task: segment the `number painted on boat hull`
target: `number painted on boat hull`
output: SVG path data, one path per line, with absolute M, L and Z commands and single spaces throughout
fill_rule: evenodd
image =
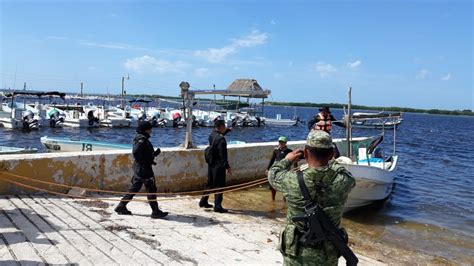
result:
M 92 147 L 93 148 L 92 144 L 90 144 L 82 143 L 82 151 L 92 151 Z

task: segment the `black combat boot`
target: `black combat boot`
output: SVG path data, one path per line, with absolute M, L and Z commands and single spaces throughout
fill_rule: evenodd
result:
M 229 210 L 225 209 L 222 207 L 223 195 L 224 194 L 220 193 L 214 195 L 215 199 L 215 203 L 214 212 L 223 213 L 227 213 L 228 211 Z
M 227 213 L 228 211 L 229 210 L 225 209 L 221 206 L 219 207 L 214 208 L 214 212 L 221 213 Z
M 199 203 L 199 207 L 204 208 L 211 208 L 214 206 L 208 203 L 208 196 L 203 196 L 200 201 Z
M 122 215 L 132 215 L 131 211 L 129 211 L 126 207 L 126 202 L 121 201 L 119 204 L 114 210 L 117 214 Z
M 149 203 L 152 209 L 151 219 L 158 219 L 166 217 L 168 214 L 168 212 L 164 212 L 159 209 L 158 204 L 156 201 L 150 201 Z

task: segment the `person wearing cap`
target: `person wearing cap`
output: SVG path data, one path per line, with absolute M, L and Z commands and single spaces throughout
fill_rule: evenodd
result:
M 340 228 L 341 217 L 350 191 L 355 185 L 355 180 L 350 173 L 343 166 L 332 160 L 334 151 L 331 136 L 326 132 L 319 130 L 313 130 L 308 135 L 304 149 L 298 149 L 286 155 L 284 159 L 276 163 L 270 168 L 268 176 L 269 183 L 277 190 L 283 193 L 287 201 L 288 208 L 286 222 L 280 236 L 279 248 L 283 256 L 285 265 L 337 265 L 339 254 L 332 242 L 325 239 L 311 245 L 304 245 L 299 240 L 307 229 L 304 222 L 293 222 L 292 217 L 305 214 L 305 207 L 307 203 L 299 186 L 298 177 L 302 172 L 302 178 L 305 185 L 313 202 L 317 202 L 330 219 L 336 228 Z M 308 164 L 301 165 L 296 172 L 290 169 L 293 164 L 302 158 L 302 155 Z
M 152 143 L 149 141 L 152 131 L 152 124 L 148 121 L 141 121 L 136 130 L 137 134 L 133 140 L 133 151 L 132 151 L 134 159 L 133 168 L 134 174 L 132 178 L 132 184 L 128 191 L 130 193 L 125 195 L 115 209 L 115 212 L 121 215 L 131 215 L 132 213 L 127 209 L 126 205 L 142 187 L 144 185 L 148 193 L 156 193 L 157 191 L 156 183 L 152 166 L 156 164 L 153 159 L 161 153 L 160 147 L 154 150 Z M 155 219 L 162 218 L 168 215 L 168 212 L 164 212 L 159 209 L 156 199 L 156 195 L 148 195 L 149 204 L 152 210 L 151 218 Z
M 212 148 L 212 161 L 208 165 L 208 175 L 207 188 L 210 189 L 217 188 L 225 186 L 226 176 L 227 174 L 231 175 L 231 168 L 228 161 L 227 144 L 225 136 L 230 130 L 226 125 L 224 120 L 216 120 L 214 123 L 214 128 L 208 138 L 209 144 Z M 223 213 L 229 212 L 228 210 L 222 207 L 223 197 L 223 193 L 214 194 L 214 206 L 208 203 L 209 196 L 206 195 L 201 198 L 199 203 L 199 207 L 204 208 L 214 208 L 214 212 Z
M 331 114 L 329 107 L 325 106 L 319 109 L 320 112 L 309 121 L 308 122 L 308 129 L 311 130 L 315 129 L 318 130 L 322 130 L 330 134 L 332 129 L 332 121 L 336 121 L 335 117 Z
M 285 156 L 289 153 L 293 151 L 286 146 L 288 139 L 284 136 L 280 136 L 278 139 L 278 147 L 275 148 L 272 153 L 272 156 L 266 170 L 265 174 L 268 175 L 268 171 L 274 163 L 279 161 L 285 158 Z M 272 200 L 275 201 L 276 191 L 273 187 L 269 186 L 272 194 Z

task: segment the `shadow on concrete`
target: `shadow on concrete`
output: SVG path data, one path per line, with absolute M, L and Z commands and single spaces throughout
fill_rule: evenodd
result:
M 221 221 L 211 217 L 206 217 L 198 215 L 188 215 L 176 214 L 170 213 L 169 215 L 162 219 L 160 219 L 166 221 L 170 221 L 189 224 L 196 227 L 204 227 L 213 226 L 221 224 L 230 224 L 230 222 L 228 221 Z M 138 216 L 150 218 L 151 221 L 150 215 L 140 214 L 133 214 L 134 216 Z
M 0 210 L 0 226 L 3 228 L 11 228 L 18 231 L 12 232 L 5 232 L 1 233 L 9 245 L 20 243 L 24 243 L 27 239 L 33 244 L 56 245 L 58 242 L 54 240 L 47 239 L 44 233 L 53 232 L 57 230 L 53 229 L 59 227 L 46 220 L 46 216 L 42 215 L 40 216 L 36 213 L 28 209 L 18 208 L 14 210 Z M 50 226 L 47 226 L 48 230 L 42 232 L 37 229 L 36 224 L 32 225 L 30 221 L 38 220 L 33 218 L 34 216 L 38 217 L 47 221 Z M 3 261 L 1 264 L 3 265 Z
M 259 218 L 265 218 L 269 219 L 284 218 L 285 214 L 280 210 L 272 210 L 266 211 L 268 210 L 260 211 L 255 210 L 237 209 L 227 209 L 229 210 L 228 214 L 234 214 L 245 215 L 254 217 Z

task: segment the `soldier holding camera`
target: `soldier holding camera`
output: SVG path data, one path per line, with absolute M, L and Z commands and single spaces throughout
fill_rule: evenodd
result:
M 347 170 L 332 159 L 334 154 L 333 143 L 329 134 L 320 130 L 314 130 L 309 133 L 304 150 L 299 149 L 290 153 L 282 160 L 274 164 L 269 171 L 268 179 L 272 187 L 283 193 L 288 205 L 286 224 L 281 234 L 279 248 L 284 258 L 284 265 L 338 265 L 338 256 L 342 255 L 357 264 L 357 259 L 347 246 L 340 227 L 340 223 L 345 203 L 350 191 L 355 185 L 355 180 Z M 307 160 L 307 165 L 302 165 L 298 171 L 290 171 L 291 165 L 303 158 Z M 315 212 L 316 208 L 308 208 L 315 205 L 320 213 Z M 307 213 L 308 209 L 312 209 L 314 213 Z M 320 220 L 320 215 L 324 216 L 326 220 Z M 312 219 L 309 223 L 304 221 Z

